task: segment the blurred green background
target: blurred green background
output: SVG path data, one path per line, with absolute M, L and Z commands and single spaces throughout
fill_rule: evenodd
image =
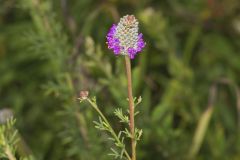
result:
M 136 125 L 144 131 L 142 139 L 138 144 L 137 152 L 139 160 L 184 160 L 188 159 L 205 160 L 240 160 L 240 154 L 240 52 L 240 0 L 106 0 L 0 0 L 0 109 L 11 109 L 17 119 L 16 126 L 22 138 L 26 143 L 27 153 L 22 152 L 17 154 L 32 154 L 37 160 L 109 160 L 113 158 L 107 155 L 112 144 L 106 139 L 106 135 L 95 129 L 92 121 L 97 120 L 97 115 L 93 109 L 86 104 L 80 104 L 77 99 L 81 90 L 89 90 L 91 96 L 97 96 L 98 104 L 117 130 L 122 128 L 113 114 L 114 108 L 119 107 L 127 108 L 127 90 L 123 57 L 115 57 L 105 44 L 107 32 L 111 25 L 127 14 L 134 14 L 140 22 L 140 30 L 143 34 L 147 45 L 143 52 L 132 61 L 134 90 L 135 97 L 142 96 L 143 100 L 138 108 L 140 112 L 136 120 Z

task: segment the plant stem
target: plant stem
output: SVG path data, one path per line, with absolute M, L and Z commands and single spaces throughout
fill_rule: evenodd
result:
M 136 144 L 134 126 L 134 104 L 132 91 L 132 87 L 131 70 L 131 62 L 129 56 L 125 56 L 126 73 L 127 77 L 128 89 L 128 94 L 129 108 L 130 124 L 129 123 L 130 128 L 131 136 L 132 134 L 131 141 L 132 156 L 132 160 L 136 160 Z
M 110 132 L 115 139 L 118 143 L 122 143 L 121 140 L 120 140 L 115 132 L 106 118 L 100 110 L 96 104 L 97 103 L 92 102 L 89 98 L 87 100 L 99 114 L 101 117 L 102 119 L 103 117 L 104 122 L 107 123 L 108 127 L 109 125 Z M 132 160 L 131 159 L 128 153 L 124 147 L 124 153 L 128 160 Z
M 5 150 L 5 152 L 9 160 L 16 160 L 16 159 L 9 146 L 7 146 Z

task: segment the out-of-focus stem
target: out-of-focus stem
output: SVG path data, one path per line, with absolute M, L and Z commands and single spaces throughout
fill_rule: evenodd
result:
M 8 145 L 5 150 L 5 154 L 6 154 L 9 160 L 16 160 L 16 159 L 11 150 Z
M 126 73 L 127 77 L 128 89 L 128 94 L 129 108 L 130 124 L 129 123 L 130 128 L 131 136 L 132 134 L 131 141 L 132 156 L 132 160 L 136 160 L 136 145 L 134 124 L 134 104 L 132 90 L 132 86 L 131 69 L 131 62 L 129 56 L 125 56 Z

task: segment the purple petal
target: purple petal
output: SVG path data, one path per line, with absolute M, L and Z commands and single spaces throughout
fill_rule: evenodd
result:
M 145 47 L 145 43 L 143 39 L 143 35 L 141 32 L 138 36 L 137 49 L 136 48 L 137 52 L 139 52 Z
M 119 54 L 121 50 L 120 46 L 114 46 L 113 51 L 115 55 L 118 55 Z
M 119 45 L 120 42 L 119 39 L 118 39 L 114 37 L 116 32 L 116 27 L 118 27 L 114 24 L 113 24 L 109 31 L 107 35 L 107 44 L 109 49 L 113 50 L 114 54 L 119 54 L 121 50 L 120 46 Z
M 143 35 L 141 32 L 138 36 L 138 39 L 142 39 Z
M 116 32 L 116 26 L 114 23 L 113 25 L 110 29 L 107 35 L 107 42 L 108 48 L 112 50 L 116 56 L 117 55 L 120 54 L 121 50 L 120 43 L 119 39 L 118 39 L 114 37 Z
M 130 58 L 130 59 L 134 59 L 135 56 L 137 52 L 138 51 L 131 47 L 129 48 L 128 49 L 128 54 Z

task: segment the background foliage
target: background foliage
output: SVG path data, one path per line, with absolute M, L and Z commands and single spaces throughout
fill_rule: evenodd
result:
M 113 115 L 113 111 L 115 107 L 127 108 L 126 94 L 126 82 L 123 61 L 121 57 L 116 58 L 107 48 L 105 42 L 106 33 L 112 23 L 117 22 L 120 17 L 126 14 L 134 14 L 140 20 L 140 28 L 148 45 L 143 52 L 133 62 L 134 96 L 143 96 L 143 101 L 139 107 L 140 113 L 136 123 L 144 131 L 142 139 L 138 145 L 138 159 L 144 160 L 177 159 L 230 159 L 235 160 L 240 159 L 240 92 L 239 88 L 240 80 L 239 74 L 240 70 L 240 2 L 236 0 L 184 0 L 180 1 L 174 0 L 163 1 L 157 0 L 25 0 L 0 0 L 0 108 L 11 109 L 17 120 L 16 127 L 19 131 L 19 137 L 25 144 L 25 150 L 21 151 L 17 150 L 17 156 L 27 156 L 31 154 L 36 159 L 58 160 L 62 159 L 77 160 L 104 160 L 111 159 L 107 154 L 112 144 L 105 139 L 106 135 L 95 130 L 93 121 L 97 119 L 96 113 L 89 106 L 80 104 L 77 99 L 80 90 L 90 90 L 90 96 L 97 95 L 98 104 L 113 124 L 117 122 Z M 121 128 L 120 124 L 114 126 L 117 130 Z

